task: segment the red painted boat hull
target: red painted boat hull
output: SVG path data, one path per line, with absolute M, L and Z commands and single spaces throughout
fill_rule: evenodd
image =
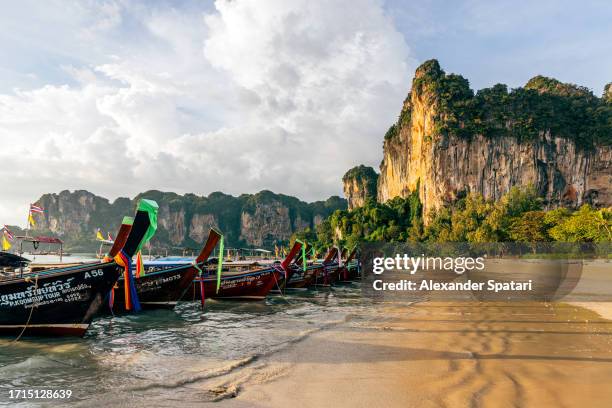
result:
M 278 287 L 282 273 L 274 269 L 266 269 L 264 270 L 222 275 L 221 283 L 218 293 L 216 289 L 217 283 L 217 276 L 209 276 L 203 277 L 204 289 L 205 298 L 232 300 L 263 300 L 269 294 L 271 290 Z M 183 300 L 197 300 L 201 298 L 200 289 L 200 277 L 195 277 Z

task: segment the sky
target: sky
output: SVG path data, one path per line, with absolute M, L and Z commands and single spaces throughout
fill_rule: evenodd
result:
M 538 73 L 586 86 L 599 96 L 612 79 L 612 3 L 608 1 L 512 1 L 282 0 L 152 1 L 52 1 L 23 1 L 4 4 L 0 19 L 0 219 L 0 223 L 24 225 L 28 206 L 43 193 L 85 189 L 113 200 L 150 189 L 207 195 L 214 190 L 236 195 L 267 189 L 312 201 L 342 194 L 341 176 L 350 168 L 361 163 L 379 168 L 384 133 L 397 118 L 417 65 L 436 57 L 446 71 L 463 74 L 475 90 L 501 82 L 516 88 Z

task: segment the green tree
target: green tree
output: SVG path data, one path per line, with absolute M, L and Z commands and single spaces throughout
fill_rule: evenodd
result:
M 560 222 L 549 230 L 551 237 L 558 241 L 573 242 L 608 242 L 612 241 L 612 210 L 608 209 L 595 210 L 589 205 L 585 203 L 578 211 L 574 212 L 571 216 L 560 219 Z
M 520 216 L 514 217 L 510 224 L 509 233 L 510 238 L 514 241 L 521 242 L 529 242 L 550 241 L 550 237 L 548 234 L 548 226 L 545 220 L 545 212 L 541 211 L 529 211 L 524 213 Z

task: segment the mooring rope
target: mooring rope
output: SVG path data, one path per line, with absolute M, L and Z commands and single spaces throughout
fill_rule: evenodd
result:
M 33 313 L 34 308 L 38 306 L 37 302 L 33 302 L 28 318 L 23 328 L 18 336 L 13 340 L 9 343 L 15 343 L 19 341 L 27 329 L 30 323 Z M 34 297 L 36 300 L 36 292 L 38 288 L 38 275 L 35 275 L 34 293 Z M 31 277 L 27 277 L 23 279 L 26 282 L 31 282 Z M 9 345 L 4 345 L 4 347 L 8 346 Z
M 276 273 L 273 273 L 273 275 L 275 282 L 276 286 L 278 289 L 280 293 L 280 296 L 289 304 L 291 304 L 291 302 L 287 299 L 285 295 L 281 289 L 277 279 L 276 277 Z M 272 268 L 276 271 L 281 273 L 285 273 L 284 269 L 278 267 L 274 265 L 272 265 Z M 286 287 L 286 286 L 288 282 L 285 282 L 285 289 Z
M 197 261 L 194 261 L 193 265 L 196 270 L 198 271 L 200 295 L 201 305 L 202 310 L 204 310 L 205 306 L 205 296 L 204 279 L 202 271 L 202 269 L 198 266 Z M 194 292 L 193 297 L 195 301 L 195 283 L 193 283 L 194 287 Z

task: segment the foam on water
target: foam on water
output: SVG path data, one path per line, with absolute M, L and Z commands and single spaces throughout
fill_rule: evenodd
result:
M 311 291 L 300 291 L 284 296 L 275 296 L 261 302 L 223 302 L 207 301 L 205 313 L 201 311 L 197 302 L 182 303 L 173 311 L 162 310 L 97 319 L 84 339 L 24 339 L 17 343 L 0 340 L 0 405 L 7 403 L 9 388 L 70 388 L 75 396 L 69 403 L 82 406 L 103 405 L 120 401 L 126 397 L 134 398 L 134 404 L 144 403 L 150 398 L 163 399 L 178 393 L 191 401 L 213 401 L 235 395 L 246 379 L 267 380 L 282 373 L 283 367 L 270 367 L 263 371 L 259 358 L 282 350 L 316 332 L 345 321 L 353 315 L 358 321 L 372 315 L 368 300 L 361 297 L 358 283 Z M 232 378 L 231 382 L 225 378 L 229 373 Z

